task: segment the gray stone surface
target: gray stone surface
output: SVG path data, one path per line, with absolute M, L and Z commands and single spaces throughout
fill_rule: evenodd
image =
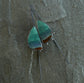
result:
M 44 0 L 45 4 L 45 6 L 42 0 L 0 0 L 0 83 L 84 83 L 84 66 L 83 68 L 84 62 L 84 43 L 84 2 L 83 0 Z M 57 32 L 54 35 L 55 38 L 59 44 L 65 56 L 62 56 L 59 50 L 55 47 L 54 43 L 50 40 L 48 43 L 48 46 L 47 44 L 43 44 L 44 49 L 40 52 L 39 53 L 41 61 L 42 69 L 42 80 L 40 80 L 40 76 L 39 67 L 37 64 L 37 51 L 34 51 L 32 69 L 32 79 L 31 81 L 31 76 L 29 73 L 30 66 L 31 62 L 31 56 L 32 50 L 28 47 L 27 38 L 29 32 L 33 25 L 29 5 L 32 4 L 33 4 L 35 8 L 38 12 L 42 18 L 42 20 L 48 24 L 51 28 L 53 32 Z M 68 64 L 66 60 L 68 60 L 69 64 Z

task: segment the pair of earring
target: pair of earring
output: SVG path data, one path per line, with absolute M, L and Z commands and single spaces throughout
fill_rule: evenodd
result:
M 40 79 L 41 77 L 41 70 L 40 57 L 38 54 L 38 51 L 42 49 L 43 49 L 42 42 L 44 43 L 49 42 L 47 41 L 51 38 L 52 32 L 51 34 L 51 29 L 49 27 L 46 23 L 42 22 L 40 17 L 36 12 L 32 5 L 30 5 L 31 11 L 31 13 L 33 24 L 32 30 L 31 28 L 29 35 L 28 36 L 28 44 L 31 49 L 36 49 L 37 51 L 37 56 L 39 60 L 38 63 L 39 61 L 40 73 Z M 29 73 L 32 79 L 31 69 L 32 71 L 33 54 L 33 50 L 31 56 L 31 62 L 30 66 Z M 37 26 L 36 28 L 36 23 L 34 17 L 35 16 L 37 20 Z
M 46 23 L 42 22 L 40 17 L 38 13 L 37 13 L 32 5 L 30 5 L 32 18 L 33 24 L 34 25 L 29 34 L 28 39 L 28 43 L 30 48 L 35 49 L 42 49 L 42 45 L 41 41 L 44 43 L 49 42 L 47 41 L 51 38 L 56 47 L 57 47 L 63 56 L 65 55 L 63 53 L 60 46 L 53 36 L 52 32 L 50 28 Z M 34 14 L 37 19 L 37 26 L 38 28 L 35 27 L 35 25 Z
M 41 21 L 41 19 L 40 16 L 36 12 L 34 8 L 32 5 L 30 7 L 31 8 L 32 21 L 33 21 L 33 24 L 34 25 L 30 32 L 28 36 L 28 44 L 30 48 L 34 49 L 41 50 L 43 47 L 42 47 L 42 43 L 41 42 L 45 43 L 49 41 L 49 39 L 52 39 L 53 42 L 53 41 L 57 48 L 58 48 L 63 56 L 63 53 L 58 43 L 57 43 L 57 41 L 53 38 L 53 35 L 52 32 L 49 26 L 45 23 Z M 36 24 L 34 19 L 34 14 L 37 19 L 37 29 L 35 24 Z M 40 56 L 38 55 L 39 58 L 39 65 L 40 65 L 40 76 L 41 76 L 41 64 L 40 64 Z M 33 57 L 33 52 L 31 57 Z M 30 68 L 30 72 L 32 67 Z M 34 60 L 31 58 L 31 60 Z M 67 62 L 68 63 L 68 61 Z M 31 65 L 30 65 L 31 66 Z

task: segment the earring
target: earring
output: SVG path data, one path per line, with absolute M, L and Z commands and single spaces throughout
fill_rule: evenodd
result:
M 32 21 L 34 26 L 33 27 L 30 32 L 28 36 L 28 44 L 30 48 L 38 50 L 37 51 L 37 59 L 39 64 L 40 70 L 40 79 L 42 79 L 41 76 L 41 66 L 40 61 L 39 50 L 41 50 L 43 48 L 42 45 L 38 32 L 35 26 L 35 22 L 34 17 L 32 10 L 31 11 Z M 32 50 L 31 58 L 31 62 L 29 70 L 29 74 L 31 78 L 30 77 L 31 83 L 32 83 L 32 71 L 31 73 L 32 68 L 33 58 L 33 54 L 34 54 Z

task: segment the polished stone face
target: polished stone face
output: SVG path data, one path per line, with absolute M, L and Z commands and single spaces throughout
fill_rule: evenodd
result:
M 40 37 L 42 41 L 47 39 L 48 37 L 52 35 L 51 32 L 50 27 L 45 23 L 39 20 L 37 22 L 38 27 L 37 25 L 38 29 L 38 32 Z
M 31 30 L 28 36 L 28 43 L 30 48 L 34 49 L 38 48 L 42 48 L 42 46 L 40 38 L 37 30 L 35 26 L 31 29 Z
M 82 0 L 36 0 L 0 0 L 0 83 L 46 83 L 84 83 L 84 29 L 83 31 L 84 27 L 84 1 Z M 48 43 L 43 44 L 43 50 L 39 51 L 41 65 L 42 71 L 42 80 L 40 80 L 40 75 L 39 66 L 37 63 L 37 51 L 34 51 L 33 57 L 32 72 L 32 77 L 29 73 L 31 63 L 31 59 L 32 49 L 29 48 L 28 43 L 28 36 L 33 26 L 32 19 L 30 11 L 30 4 L 34 4 L 33 5 L 35 9 L 39 14 L 42 19 L 42 22 L 48 24 L 52 31 L 53 32 L 55 32 L 54 37 L 57 41 L 60 46 L 62 51 L 65 56 L 62 56 L 60 52 L 57 47 L 56 47 L 52 41 L 53 40 L 48 41 Z M 70 61 L 69 62 L 69 64 L 67 64 L 66 60 Z

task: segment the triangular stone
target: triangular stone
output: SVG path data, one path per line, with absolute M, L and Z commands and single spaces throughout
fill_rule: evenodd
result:
M 28 43 L 30 48 L 35 49 L 42 48 L 42 45 L 37 31 L 36 27 L 34 26 L 31 30 L 28 36 Z
M 51 38 L 51 31 L 49 26 L 45 23 L 39 20 L 37 22 L 39 35 L 42 41 L 47 42 L 45 41 Z

